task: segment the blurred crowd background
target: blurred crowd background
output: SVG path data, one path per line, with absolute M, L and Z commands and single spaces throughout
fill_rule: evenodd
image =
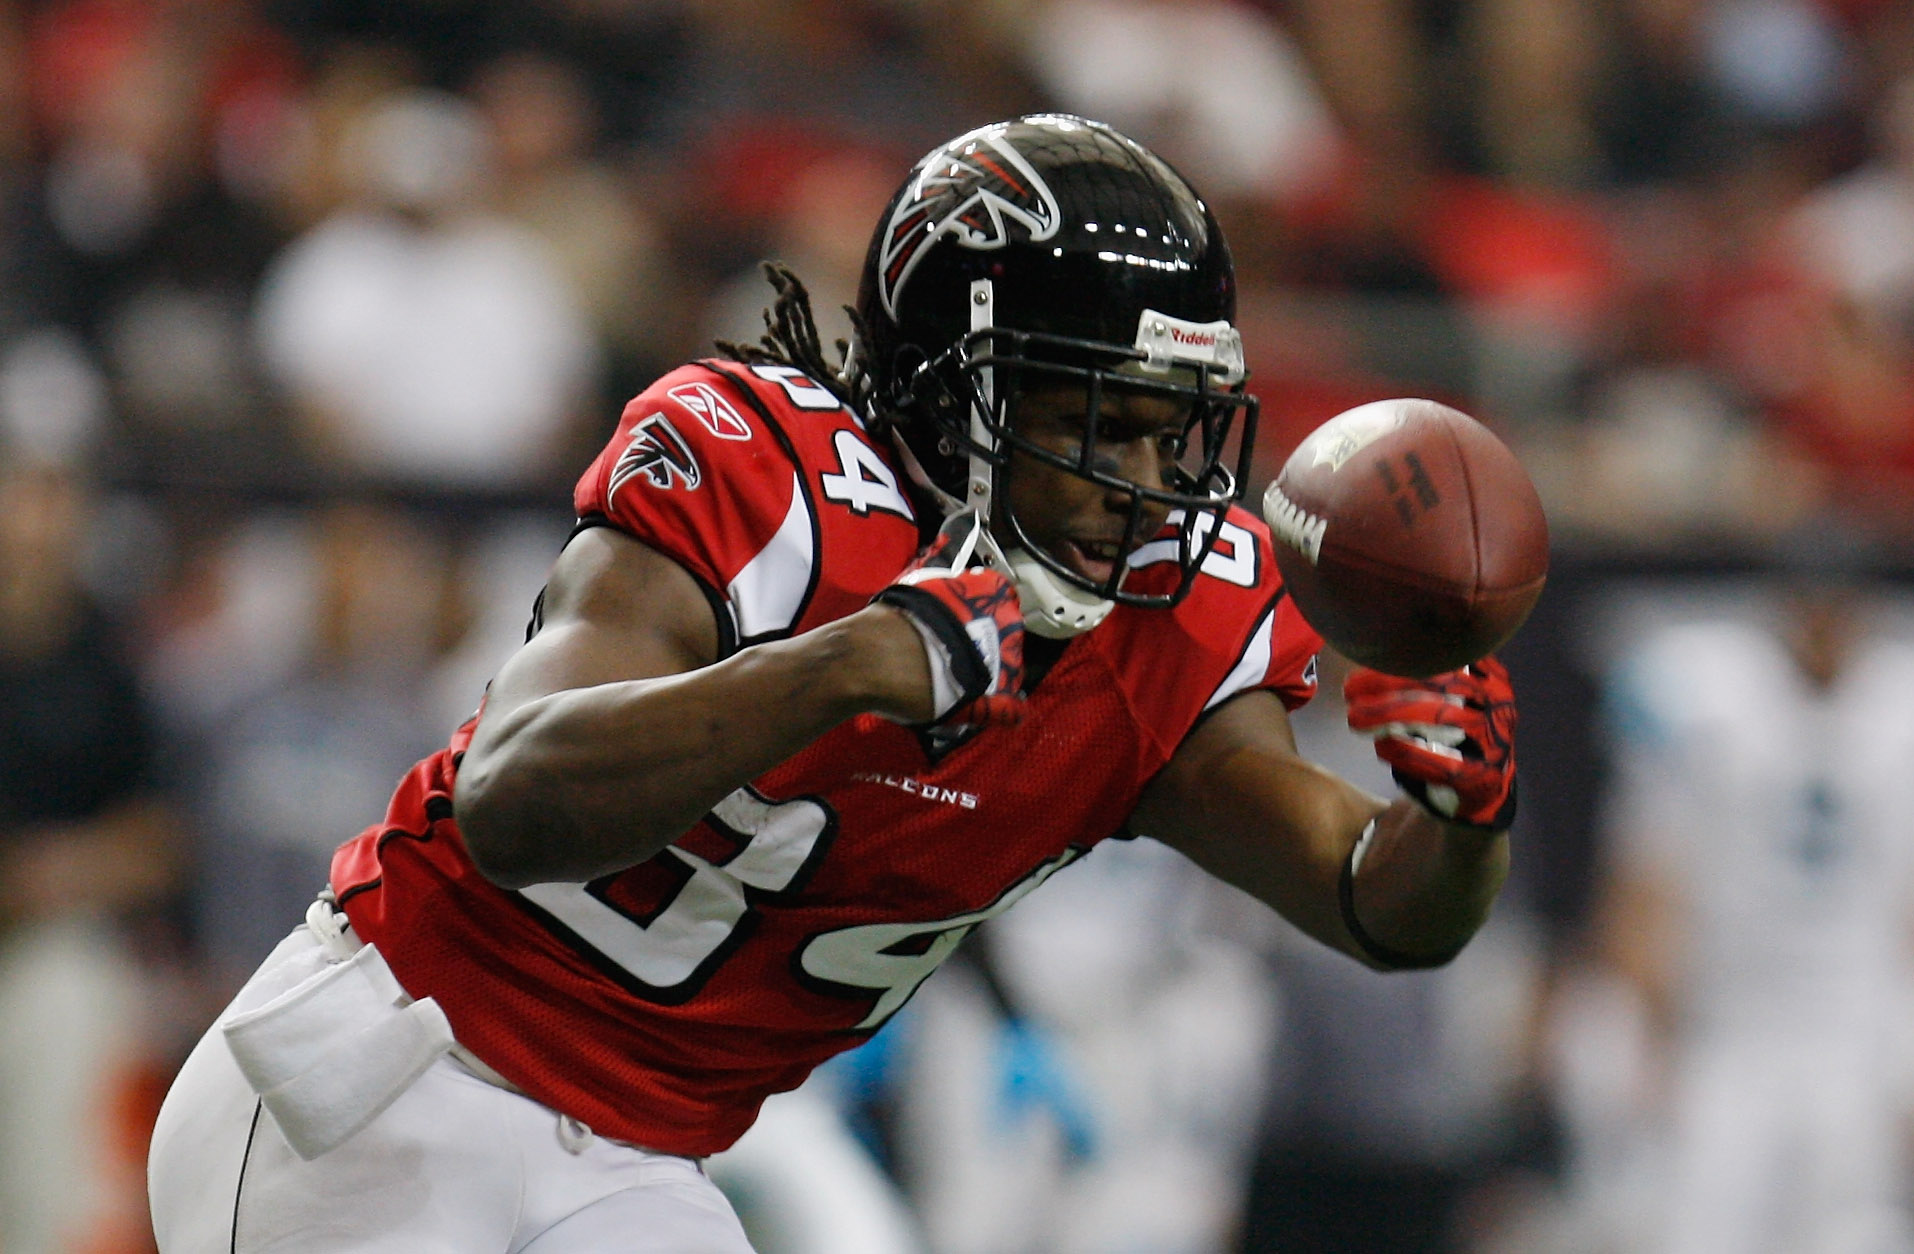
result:
M 1485 935 L 1447 971 L 1382 978 L 1310 948 L 1149 841 L 1110 847 L 983 932 L 895 1023 L 765 1120 L 802 1149 L 717 1164 L 766 1251 L 1144 1254 L 1223 1252 L 1879 1254 L 1909 1250 L 1914 819 L 1901 795 L 1914 755 L 1914 3 L 1863 0 L 0 0 L 0 1252 L 122 1254 L 145 1249 L 143 1134 L 189 1044 L 322 884 L 330 848 L 379 816 L 392 782 L 476 704 L 569 528 L 569 485 L 650 377 L 758 329 L 764 257 L 803 275 L 837 337 L 877 211 L 918 155 L 976 123 L 1046 108 L 1102 117 L 1159 150 L 1209 197 L 1235 249 L 1266 478 L 1309 428 L 1352 404 L 1398 394 L 1442 398 L 1491 423 L 1524 457 L 1551 511 L 1555 571 L 1535 618 L 1507 651 L 1524 712 L 1516 878 Z M 1306 748 L 1383 793 L 1390 782 L 1340 726 L 1333 657 L 1320 700 L 1298 719 Z

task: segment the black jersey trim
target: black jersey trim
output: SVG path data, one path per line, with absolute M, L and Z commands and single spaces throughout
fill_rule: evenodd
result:
M 1233 653 L 1230 665 L 1224 672 L 1223 679 L 1227 677 L 1243 659 L 1252 641 L 1265 622 L 1271 621 L 1272 660 L 1274 656 L 1275 639 L 1273 619 L 1287 594 L 1286 587 L 1278 586 L 1263 611 L 1254 619 L 1247 633 L 1240 641 Z M 1179 741 L 1179 745 L 1206 723 L 1208 719 L 1239 698 L 1253 692 L 1268 690 L 1266 685 L 1252 684 L 1200 711 Z
M 336 902 L 341 906 L 359 894 L 382 887 L 383 875 L 353 886 L 339 895 Z M 382 845 L 389 836 L 382 836 L 378 844 Z
M 558 546 L 561 554 L 579 534 L 598 526 L 611 525 L 611 520 L 601 513 L 593 512 L 576 518 L 564 541 Z M 523 640 L 527 643 L 542 629 L 546 589 L 542 586 L 534 600 Z
M 671 559 L 690 577 L 705 599 L 714 617 L 718 636 L 716 660 L 723 660 L 736 652 L 740 645 L 737 630 L 725 595 L 683 564 Z M 606 527 L 637 541 L 606 514 L 594 511 L 578 518 L 566 540 L 567 545 L 579 535 L 594 528 Z M 535 604 L 534 632 L 542 623 L 543 589 Z M 661 552 L 661 556 L 671 557 Z
M 382 859 L 384 846 L 395 839 L 404 838 L 425 843 L 434 839 L 437 824 L 444 821 L 456 821 L 455 803 L 450 795 L 443 792 L 433 792 L 427 796 L 423 809 L 427 821 L 422 830 L 415 831 L 397 824 L 388 824 L 380 830 L 374 846 Z M 345 903 L 362 893 L 380 888 L 383 883 L 383 873 L 370 879 L 354 885 L 342 892 L 335 891 L 335 906 L 342 909 Z

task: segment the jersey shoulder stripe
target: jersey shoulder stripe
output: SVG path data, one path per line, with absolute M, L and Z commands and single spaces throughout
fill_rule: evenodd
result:
M 817 584 L 817 524 L 800 476 L 793 474 L 787 515 L 769 541 L 745 565 L 727 587 L 727 599 L 738 638 L 745 643 L 790 633 Z
M 1324 641 L 1305 621 L 1281 583 L 1268 526 L 1251 512 L 1234 506 L 1220 525 L 1218 540 L 1188 598 L 1176 611 L 1194 647 L 1206 652 L 1226 651 L 1232 660 L 1201 706 L 1205 715 L 1240 693 L 1258 689 L 1272 690 L 1291 711 L 1313 699 L 1317 684 L 1317 659 Z
M 1276 606 L 1273 602 L 1269 609 L 1260 617 L 1237 661 L 1223 681 L 1203 704 L 1206 712 L 1233 696 L 1250 688 L 1263 679 L 1268 673 L 1273 652 L 1273 631 Z

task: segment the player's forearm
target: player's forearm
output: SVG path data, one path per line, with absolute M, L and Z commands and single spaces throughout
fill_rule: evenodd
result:
M 924 669 L 922 647 L 911 627 L 892 611 L 875 608 L 786 641 L 754 646 L 714 665 L 687 673 L 556 692 L 484 720 L 460 771 L 455 802 L 459 823 L 475 862 L 488 877 L 509 888 L 550 881 L 583 881 L 642 862 L 681 836 L 722 798 L 859 712 L 892 712 L 913 666 Z
M 1376 817 L 1375 830 L 1363 850 L 1353 879 L 1350 903 L 1359 927 L 1376 945 L 1430 966 L 1456 954 L 1483 924 L 1509 870 L 1509 842 L 1506 832 L 1491 832 L 1439 820 L 1415 802 L 1398 800 Z

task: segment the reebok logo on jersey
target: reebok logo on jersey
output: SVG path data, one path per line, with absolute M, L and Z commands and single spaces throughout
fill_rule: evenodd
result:
M 608 496 L 615 495 L 625 482 L 643 474 L 655 488 L 670 489 L 681 483 L 688 489 L 695 489 L 701 484 L 701 470 L 690 448 L 681 435 L 661 413 L 641 420 L 631 431 L 632 440 L 615 464 L 607 491 Z
M 668 395 L 694 414 L 706 429 L 718 438 L 742 441 L 751 440 L 753 433 L 751 427 L 724 396 L 708 383 L 692 382 L 671 388 Z

